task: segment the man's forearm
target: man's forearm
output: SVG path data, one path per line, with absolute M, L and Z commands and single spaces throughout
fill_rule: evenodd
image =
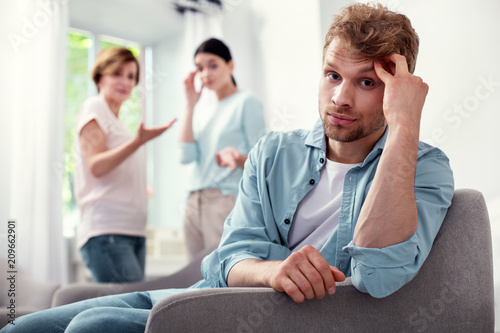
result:
M 389 127 L 389 131 L 387 139 L 374 180 L 361 210 L 352 240 L 356 246 L 371 248 L 381 248 L 402 242 L 414 233 L 418 225 L 418 217 L 414 191 L 414 181 L 417 161 L 418 143 L 418 131 L 408 131 L 405 127 L 393 128 Z
M 256 259 L 247 259 L 239 262 L 233 266 L 228 275 L 227 284 L 230 287 L 269 287 L 270 285 L 268 281 L 271 270 L 278 265 L 279 265 L 280 261 L 263 261 Z

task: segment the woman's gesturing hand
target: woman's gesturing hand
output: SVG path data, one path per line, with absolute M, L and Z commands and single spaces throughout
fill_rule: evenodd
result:
M 173 123 L 178 119 L 174 118 L 170 122 L 166 124 L 161 126 L 153 127 L 146 128 L 142 122 L 141 123 L 137 131 L 136 140 L 140 145 L 141 145 L 157 137 L 163 133 L 173 125 Z

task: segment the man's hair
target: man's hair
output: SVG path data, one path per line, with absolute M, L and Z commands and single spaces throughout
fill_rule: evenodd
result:
M 91 75 L 91 76 L 99 91 L 98 85 L 102 76 L 105 75 L 110 75 L 117 71 L 121 67 L 125 64 L 129 62 L 134 62 L 137 67 L 136 86 L 139 82 L 140 68 L 138 61 L 130 50 L 126 48 L 122 47 L 110 47 L 102 50 L 100 52 L 97 56 Z
M 356 4 L 343 8 L 339 14 L 334 16 L 334 19 L 326 35 L 323 53 L 323 60 L 324 60 L 326 52 L 332 40 L 338 39 L 342 48 L 359 56 L 368 59 L 379 60 L 394 53 L 400 54 L 406 57 L 409 71 L 413 73 L 415 69 L 419 43 L 419 38 L 412 26 L 410 21 L 405 15 L 393 12 L 389 10 L 384 6 L 380 4 Z

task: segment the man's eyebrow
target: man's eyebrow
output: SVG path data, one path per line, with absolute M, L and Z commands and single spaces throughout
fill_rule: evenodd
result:
M 363 74 L 369 72 L 374 71 L 374 66 L 372 65 L 368 65 L 362 68 L 358 71 L 359 74 Z M 334 64 L 330 62 L 326 62 L 326 67 L 328 67 L 335 70 L 335 66 Z

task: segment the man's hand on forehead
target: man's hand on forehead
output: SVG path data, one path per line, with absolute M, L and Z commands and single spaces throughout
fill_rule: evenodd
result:
M 392 61 L 387 57 L 379 60 L 378 61 L 382 66 L 385 71 L 393 75 L 395 75 L 395 73 L 396 67 L 394 62 Z M 377 61 L 378 60 L 374 61 L 377 62 Z
M 402 125 L 418 133 L 419 131 L 421 114 L 428 90 L 428 86 L 421 78 L 410 73 L 408 69 L 408 65 L 405 57 L 398 54 L 393 54 L 385 58 L 374 62 L 374 68 L 377 75 L 385 84 L 383 105 L 384 115 L 390 127 Z

